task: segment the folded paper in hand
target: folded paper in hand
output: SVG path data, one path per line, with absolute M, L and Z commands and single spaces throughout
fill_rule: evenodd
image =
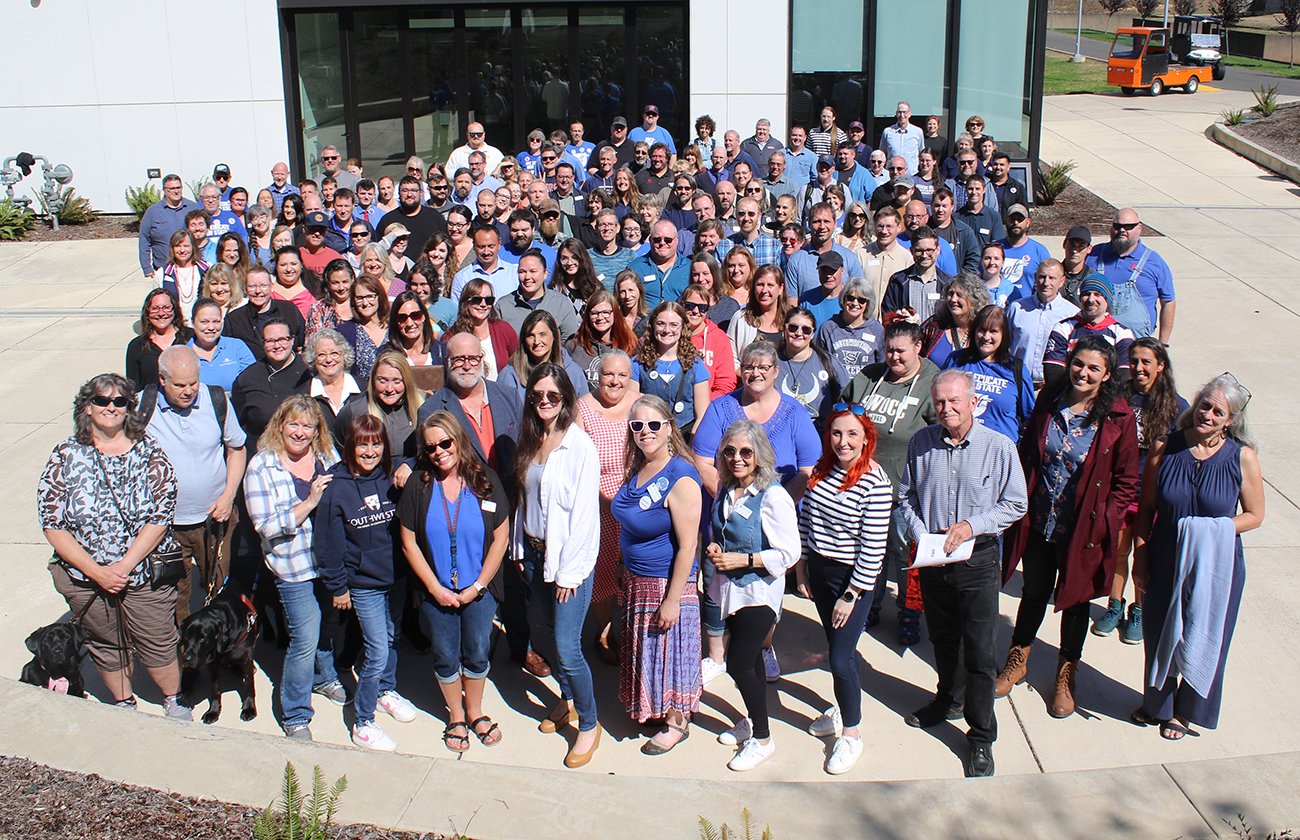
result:
M 943 547 L 947 536 L 943 534 L 927 534 L 920 537 L 917 544 L 915 560 L 911 568 L 942 565 L 970 559 L 972 555 L 975 541 L 973 538 L 962 543 L 950 554 L 946 554 Z

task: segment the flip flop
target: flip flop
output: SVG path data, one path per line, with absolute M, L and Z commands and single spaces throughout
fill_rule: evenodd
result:
M 1144 708 L 1140 707 L 1130 715 L 1129 721 L 1133 724 L 1140 727 L 1144 727 L 1157 724 L 1162 724 L 1165 722 L 1155 718 L 1146 712 Z
M 494 746 L 500 743 L 502 739 L 502 734 L 497 723 L 493 722 L 489 717 L 485 715 L 473 721 L 469 725 L 470 729 L 483 745 L 489 747 Z M 481 732 L 477 730 L 477 726 L 486 722 L 490 724 L 488 728 Z M 492 738 L 493 733 L 496 733 L 496 738 Z
M 454 752 L 461 753 L 465 752 L 469 749 L 468 726 L 464 721 L 449 722 L 444 729 L 442 736 L 445 746 L 450 750 Z M 465 734 L 455 734 L 454 730 L 458 728 L 465 729 Z
M 1185 736 L 1199 737 L 1200 733 L 1189 728 L 1191 727 L 1174 720 L 1160 722 L 1160 736 L 1166 740 L 1175 741 L 1182 740 Z

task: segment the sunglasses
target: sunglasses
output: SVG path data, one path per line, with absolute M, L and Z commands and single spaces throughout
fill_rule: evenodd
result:
M 91 402 L 96 406 L 103 408 L 107 407 L 111 405 L 117 408 L 126 408 L 131 402 L 127 397 L 123 396 L 110 397 L 105 395 L 96 395 L 91 398 Z
M 542 156 L 541 159 L 544 162 L 554 162 L 559 159 L 555 156 Z
M 810 336 L 814 334 L 814 327 L 807 325 L 787 324 L 784 330 L 793 335 L 797 335 Z
M 446 438 L 436 443 L 429 446 L 430 449 L 440 449 L 448 451 L 454 446 L 454 441 L 450 438 Z
M 694 312 L 703 313 L 707 312 L 710 307 L 707 303 L 692 302 L 682 303 L 683 308 L 689 313 Z
M 1140 222 L 1136 223 L 1120 223 L 1116 222 L 1112 224 L 1112 229 L 1130 231 L 1139 226 Z
M 484 132 L 468 132 L 467 135 L 472 138 L 480 138 L 484 136 Z
M 424 314 L 418 311 L 405 313 L 398 313 L 396 316 L 396 321 L 399 325 L 407 323 L 408 321 L 421 322 L 424 320 Z
M 844 298 L 845 302 L 857 304 L 861 305 L 865 305 L 869 303 L 869 298 L 852 295 L 845 295 Z
M 839 412 L 848 411 L 857 416 L 864 416 L 866 412 L 865 406 L 858 403 L 850 404 L 841 402 L 833 405 L 832 412 Z
M 721 453 L 724 459 L 729 460 L 733 460 L 738 454 L 743 461 L 749 461 L 753 460 L 755 454 L 753 449 L 748 447 L 738 448 L 732 446 L 728 446 L 723 449 Z
M 496 300 L 495 296 L 487 296 L 477 295 L 475 296 L 471 296 L 466 300 L 470 306 L 480 306 L 485 304 L 488 306 L 494 306 Z
M 555 391 L 542 391 L 534 390 L 529 393 L 528 397 L 530 402 L 534 405 L 552 405 L 559 404 L 562 400 L 562 394 Z
M 634 433 L 638 434 L 647 429 L 652 433 L 656 433 L 662 430 L 668 423 L 668 421 L 653 420 L 649 421 L 643 421 L 635 420 L 629 422 L 629 429 Z
M 1226 377 L 1240 389 L 1245 394 L 1246 400 L 1241 409 L 1243 412 L 1248 405 L 1252 397 L 1251 393 L 1234 375 L 1227 371 L 1225 371 L 1221 376 Z
M 674 237 L 657 236 L 659 237 L 651 237 L 650 242 L 654 244 L 669 244 L 674 241 Z

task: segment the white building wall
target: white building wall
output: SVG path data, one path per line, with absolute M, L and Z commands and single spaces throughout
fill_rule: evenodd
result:
M 124 196 L 125 187 L 144 185 L 149 167 L 178 173 L 186 182 L 209 176 L 217 162 L 231 166 L 234 185 L 247 187 L 253 201 L 259 188 L 270 183 L 270 167 L 287 156 L 283 81 L 275 0 L 223 0 L 217 5 L 168 0 L 36 0 L 8 0 L 0 14 L 6 49 L 5 83 L 0 86 L 0 158 L 27 151 L 73 167 L 73 186 L 101 212 L 129 212 Z M 33 196 L 42 181 L 35 173 L 19 186 Z
M 788 109 L 790 0 L 691 0 L 688 12 L 690 32 L 690 103 L 691 125 L 699 115 L 710 114 L 718 125 L 718 138 L 726 129 L 736 129 L 743 139 L 752 136 L 756 120 L 766 118 L 772 122 L 772 135 L 785 143 Z M 693 129 L 688 129 L 688 136 L 694 137 Z

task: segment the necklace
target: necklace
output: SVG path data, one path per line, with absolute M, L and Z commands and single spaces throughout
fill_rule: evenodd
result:
M 449 535 L 451 563 L 451 588 L 459 592 L 458 583 L 457 550 L 457 533 L 462 497 L 461 493 L 457 495 L 454 518 L 448 506 L 444 480 L 440 485 L 443 489 L 442 495 L 442 503 Z

